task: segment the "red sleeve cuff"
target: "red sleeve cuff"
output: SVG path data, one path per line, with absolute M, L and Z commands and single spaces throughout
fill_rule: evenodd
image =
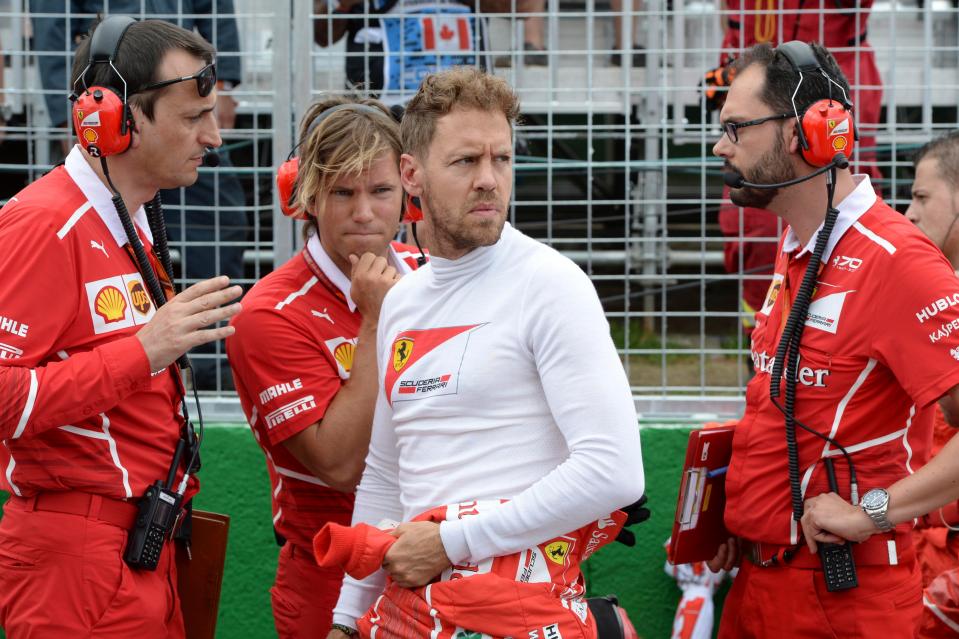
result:
M 110 374 L 115 389 L 121 397 L 125 396 L 135 391 L 144 390 L 151 386 L 151 372 L 148 358 L 140 341 L 135 335 L 127 337 L 101 345 L 98 349 Z

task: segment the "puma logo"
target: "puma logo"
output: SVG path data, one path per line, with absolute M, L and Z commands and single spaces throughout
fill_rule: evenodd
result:
M 312 315 L 321 318 L 325 319 L 331 323 L 331 324 L 335 324 L 334 320 L 330 316 L 327 312 L 327 308 L 324 308 L 322 312 L 319 312 L 315 310 L 311 310 Z
M 90 244 L 91 248 L 93 248 L 102 251 L 105 256 L 109 259 L 109 256 L 103 244 L 97 242 L 91 239 Z

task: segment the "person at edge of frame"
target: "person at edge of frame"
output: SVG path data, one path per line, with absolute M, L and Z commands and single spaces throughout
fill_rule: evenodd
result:
M 71 50 L 89 30 L 97 14 L 127 15 L 140 19 L 161 19 L 197 33 L 217 49 L 217 96 L 215 114 L 221 133 L 226 135 L 235 128 L 238 102 L 232 93 L 243 81 L 238 24 L 233 0 L 30 0 L 30 17 L 33 27 L 32 51 L 36 53 L 45 102 L 53 128 L 69 127 L 69 103 L 62 97 L 69 81 L 67 61 Z M 216 169 L 202 169 L 196 182 L 185 188 L 162 189 L 161 194 L 170 243 L 180 254 L 175 276 L 188 283 L 224 274 L 236 281 L 244 276 L 243 245 L 250 223 L 243 208 L 247 202 L 243 186 L 235 173 L 230 153 L 224 146 L 215 154 L 219 161 Z M 225 357 L 217 355 L 217 344 L 211 343 L 194 349 L 191 360 L 193 382 L 202 390 L 230 389 L 231 379 Z M 64 154 L 70 150 L 64 143 Z
M 923 582 L 923 612 L 918 637 L 924 639 L 956 636 L 956 628 L 959 624 L 959 536 L 955 532 L 959 523 L 959 504 L 953 501 L 917 519 L 917 528 L 913 531 Z M 959 262 L 959 227 L 955 223 L 959 215 L 959 133 L 953 132 L 933 140 L 922 147 L 914 158 L 915 170 L 911 202 L 905 216 L 939 247 L 955 269 Z M 938 454 L 956 431 L 938 405 L 935 411 L 932 455 Z
M 908 475 L 911 462 L 926 459 L 931 441 L 933 403 L 959 395 L 959 334 L 934 342 L 928 336 L 942 323 L 959 317 L 959 309 L 941 300 L 959 299 L 959 282 L 947 260 L 923 234 L 877 196 L 867 175 L 853 175 L 848 168 L 835 168 L 833 205 L 839 210 L 814 285 L 797 357 L 794 419 L 832 442 L 796 426 L 797 496 L 791 489 L 783 413 L 772 398 L 770 384 L 780 338 L 826 216 L 829 178 L 805 159 L 813 152 L 833 157 L 835 148 L 850 148 L 851 134 L 848 124 L 841 144 L 834 126 L 812 138 L 804 123 L 824 111 L 806 112 L 817 101 L 834 106 L 850 94 L 848 84 L 833 56 L 820 45 L 795 42 L 775 48 L 760 44 L 743 52 L 720 118 L 725 132 L 713 149 L 728 173 L 741 175 L 751 184 L 773 184 L 806 177 L 800 184 L 762 190 L 740 182 L 730 191 L 734 204 L 769 209 L 788 224 L 780 241 L 772 284 L 758 315 L 750 349 L 757 373 L 747 387 L 745 416 L 737 424 L 726 483 L 725 524 L 734 537 L 723 542 L 710 568 L 742 566 L 726 600 L 718 637 L 914 637 L 922 611 L 921 586 L 909 522 L 891 528 L 852 548 L 858 587 L 828 593 L 821 561 L 793 517 L 797 499 L 829 492 L 828 467 L 833 463 L 842 501 L 867 516 L 849 501 L 878 502 L 877 489 Z M 792 61 L 797 51 L 792 45 L 803 47 L 819 69 Z M 844 460 L 837 445 L 849 451 L 850 463 Z M 803 141 L 827 146 L 804 148 Z M 852 486 L 851 466 L 858 482 Z
M 154 227 L 142 207 L 160 190 L 195 183 L 205 150 L 221 143 L 214 111 L 214 48 L 198 35 L 163 21 L 135 21 L 119 33 L 115 17 L 106 19 L 77 49 L 71 75 L 79 93 L 90 87 L 121 96 L 126 81 L 130 122 L 125 132 L 100 129 L 94 140 L 124 134 L 127 148 L 107 158 L 108 168 L 77 144 L 63 163 L 16 195 L 0 211 L 0 388 L 1 488 L 11 493 L 0 522 L 0 623 L 9 637 L 79 637 L 177 639 L 186 636 L 178 597 L 173 542 L 165 541 L 156 571 L 130 567 L 123 559 L 128 535 L 138 515 L 137 502 L 153 482 L 166 479 L 184 426 L 177 359 L 191 348 L 233 334 L 231 327 L 207 328 L 238 313 L 240 289 L 222 276 L 196 283 L 157 308 L 155 299 L 145 293 L 147 274 L 140 272 L 113 200 L 110 178 L 127 207 L 157 277 L 172 296 L 172 282 L 153 251 Z M 90 49 L 101 27 L 118 36 L 110 62 L 90 63 Z M 183 498 L 188 501 L 199 489 L 192 475 Z M 185 464 L 178 465 L 174 479 L 181 483 Z

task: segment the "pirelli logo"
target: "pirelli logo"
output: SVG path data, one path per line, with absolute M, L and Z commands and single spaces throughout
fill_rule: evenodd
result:
M 266 415 L 265 420 L 269 430 L 294 417 L 299 414 L 316 408 L 317 406 L 313 395 L 308 395 L 280 407 Z
M 0 359 L 17 359 L 23 355 L 23 350 L 7 344 L 0 343 Z

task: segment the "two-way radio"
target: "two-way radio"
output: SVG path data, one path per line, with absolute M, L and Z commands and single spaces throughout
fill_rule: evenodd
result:
M 150 486 L 138 503 L 138 513 L 133 527 L 130 532 L 123 559 L 132 567 L 147 570 L 156 570 L 165 543 L 172 534 L 180 514 L 183 495 L 182 491 L 173 491 L 176 471 L 185 448 L 185 443 L 182 438 L 178 441 L 173 461 L 165 483 L 159 480 Z
M 857 587 L 858 582 L 851 543 L 847 541 L 842 543 L 820 543 L 818 552 L 823 570 L 827 591 L 832 592 L 841 591 Z M 839 489 L 835 474 L 834 466 L 832 458 L 826 458 L 823 462 L 827 475 L 830 490 L 839 494 Z

